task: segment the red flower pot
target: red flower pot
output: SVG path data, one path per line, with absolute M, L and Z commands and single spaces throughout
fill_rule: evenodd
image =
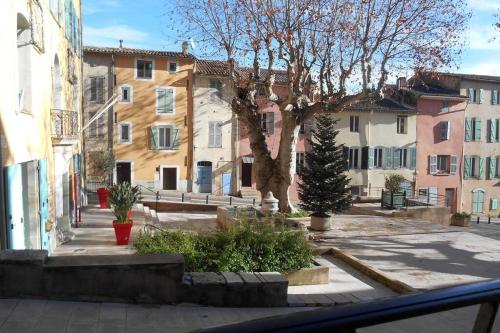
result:
M 116 220 L 114 221 L 113 222 L 113 227 L 114 229 L 117 242 L 117 245 L 127 245 L 129 241 L 131 230 L 131 229 L 133 222 L 134 221 L 130 220 L 130 223 L 119 223 L 118 224 Z
M 110 194 L 110 191 L 106 188 L 98 188 L 97 191 L 98 196 L 100 205 L 100 208 L 109 208 L 108 202 L 108 198 Z

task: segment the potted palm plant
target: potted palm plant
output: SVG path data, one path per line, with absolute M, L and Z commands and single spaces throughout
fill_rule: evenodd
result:
M 135 203 L 142 199 L 139 187 L 137 186 L 132 186 L 127 182 L 123 182 L 118 184 L 112 185 L 109 189 L 109 202 L 112 207 L 116 220 L 113 221 L 113 225 L 117 242 L 117 245 L 127 245 L 130 237 L 131 229 L 133 222 L 130 218 L 130 211 Z
M 99 184 L 108 184 L 110 175 L 113 171 L 114 166 L 115 162 L 114 157 L 112 151 L 106 150 L 100 150 L 98 151 L 94 151 L 89 154 L 90 161 L 92 173 L 98 180 Z M 105 187 L 98 187 L 97 190 L 100 206 L 102 208 L 108 208 L 109 189 Z

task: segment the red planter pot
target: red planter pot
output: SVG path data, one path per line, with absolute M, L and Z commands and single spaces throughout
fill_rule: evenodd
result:
M 117 220 L 113 221 L 113 226 L 115 233 L 117 244 L 118 245 L 127 245 L 129 241 L 130 237 L 131 230 L 133 223 L 132 219 L 131 221 L 130 219 L 130 223 L 118 223 L 115 221 Z
M 109 208 L 108 202 L 108 198 L 110 194 L 110 191 L 106 188 L 98 188 L 97 191 L 98 196 L 99 200 L 100 208 Z

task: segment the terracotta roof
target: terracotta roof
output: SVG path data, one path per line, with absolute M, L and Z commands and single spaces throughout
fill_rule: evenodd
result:
M 415 112 L 415 109 L 409 106 L 398 103 L 392 99 L 386 98 L 376 101 L 370 100 L 366 100 L 360 101 L 350 105 L 350 106 L 346 107 L 346 110 L 351 111 L 372 111 L 370 110 L 381 112 Z
M 225 76 L 229 76 L 229 66 L 227 61 L 213 60 L 197 60 L 195 73 L 198 74 L 204 75 Z M 275 75 L 275 83 L 279 83 L 283 84 L 288 82 L 288 78 L 286 70 L 272 70 Z M 240 67 L 238 69 L 243 78 L 247 78 L 249 74 L 253 72 L 253 68 L 247 67 Z M 267 69 L 261 69 L 260 75 L 263 77 L 267 75 Z
M 83 50 L 85 54 L 86 53 L 98 53 L 133 56 L 134 55 L 139 55 L 155 57 L 179 58 L 190 59 L 195 59 L 195 56 L 189 53 L 188 54 L 184 54 L 181 52 L 168 51 L 156 50 L 150 50 L 133 48 L 129 48 L 121 47 L 123 48 L 102 47 L 88 46 L 84 46 Z
M 442 73 L 438 73 L 438 75 L 455 77 L 457 78 L 470 80 L 483 81 L 495 82 L 500 83 L 500 76 L 476 75 L 474 74 L 450 73 L 446 73 L 440 72 Z
M 420 95 L 430 96 L 445 97 L 468 98 L 465 96 L 461 96 L 459 92 L 454 90 L 447 89 L 436 85 L 426 84 L 422 82 L 416 82 L 416 81 L 411 84 L 409 88 L 414 92 Z

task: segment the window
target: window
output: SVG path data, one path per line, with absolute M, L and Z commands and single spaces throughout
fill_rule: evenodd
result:
M 438 155 L 437 158 L 437 173 L 449 173 L 449 155 Z
M 498 90 L 492 90 L 491 93 L 491 103 L 492 105 L 496 105 L 500 104 L 500 95 Z
M 153 61 L 143 60 L 137 60 L 136 63 L 136 78 L 143 79 L 152 79 L 153 67 Z
M 449 110 L 449 102 L 447 101 L 442 101 L 441 111 L 442 110 L 444 112 L 448 112 Z
M 444 121 L 439 123 L 439 139 L 443 141 L 444 140 L 449 140 L 450 128 L 449 124 L 450 125 L 449 121 Z
M 453 155 L 429 155 L 429 174 L 456 174 L 457 170 L 457 156 Z
M 484 179 L 485 173 L 485 159 L 481 157 L 477 156 L 472 156 L 468 155 L 470 156 L 464 156 L 464 178 L 475 178 Z
M 477 90 L 474 88 L 469 88 L 468 91 L 468 95 L 470 103 L 476 103 L 477 101 Z
M 210 79 L 209 83 L 209 87 L 211 91 L 210 98 L 213 101 L 217 101 L 222 98 L 222 90 L 223 88 L 222 83 L 220 80 L 216 79 Z
M 178 66 L 177 62 L 168 62 L 168 71 L 172 73 L 173 73 L 177 72 L 177 68 Z
M 222 147 L 222 122 L 209 122 L 209 141 L 208 146 L 211 147 Z
M 296 174 L 300 174 L 305 164 L 305 153 L 303 152 L 297 152 L 296 155 Z
M 155 150 L 164 150 L 179 149 L 179 129 L 172 125 L 159 125 L 150 127 L 150 149 Z
M 133 102 L 132 101 L 132 88 L 129 86 L 121 86 L 120 89 L 120 102 L 127 103 Z
M 263 132 L 267 132 L 269 134 L 274 134 L 275 125 L 274 122 L 274 112 L 266 112 L 268 113 L 263 113 L 258 116 L 260 116 L 260 120 L 261 128 Z
M 490 142 L 498 142 L 500 138 L 499 127 L 499 120 L 497 119 L 490 119 L 489 121 L 488 119 L 489 141 Z
M 402 149 L 398 149 L 399 159 L 399 168 L 407 168 L 408 166 L 408 149 L 406 148 L 400 148 Z
M 91 77 L 90 80 L 90 101 L 101 104 L 104 103 L 104 77 Z
M 500 178 L 500 157 L 498 156 L 491 158 L 493 162 L 493 167 L 491 168 L 490 166 L 490 168 L 494 174 L 494 178 Z
M 465 118 L 465 141 L 469 142 L 470 141 L 480 141 L 481 137 L 481 119 L 477 118 Z
M 359 158 L 360 148 L 356 148 L 353 147 L 349 148 L 348 163 L 348 165 L 349 169 L 357 169 L 360 167 Z
M 174 89 L 172 88 L 160 88 L 156 89 L 157 100 L 156 105 L 157 114 L 174 114 L 175 103 L 174 102 Z
M 131 124 L 129 123 L 120 123 L 119 126 L 119 143 L 124 144 L 128 144 L 132 142 L 131 131 Z
M 397 133 L 400 134 L 406 134 L 407 132 L 407 116 L 397 116 Z
M 103 131 L 104 118 L 104 114 L 91 123 L 88 129 L 88 136 L 96 138 L 97 137 L 102 137 L 104 136 Z M 90 112 L 89 115 L 89 120 L 93 118 L 96 114 L 96 112 Z
M 373 167 L 376 168 L 382 168 L 383 166 L 383 148 L 375 148 L 374 151 L 374 157 L 373 162 L 374 160 Z
M 158 145 L 159 149 L 167 149 L 172 147 L 172 127 L 168 126 L 159 126 L 158 129 L 158 139 L 159 137 Z
M 350 116 L 350 132 L 359 132 L 359 116 Z

